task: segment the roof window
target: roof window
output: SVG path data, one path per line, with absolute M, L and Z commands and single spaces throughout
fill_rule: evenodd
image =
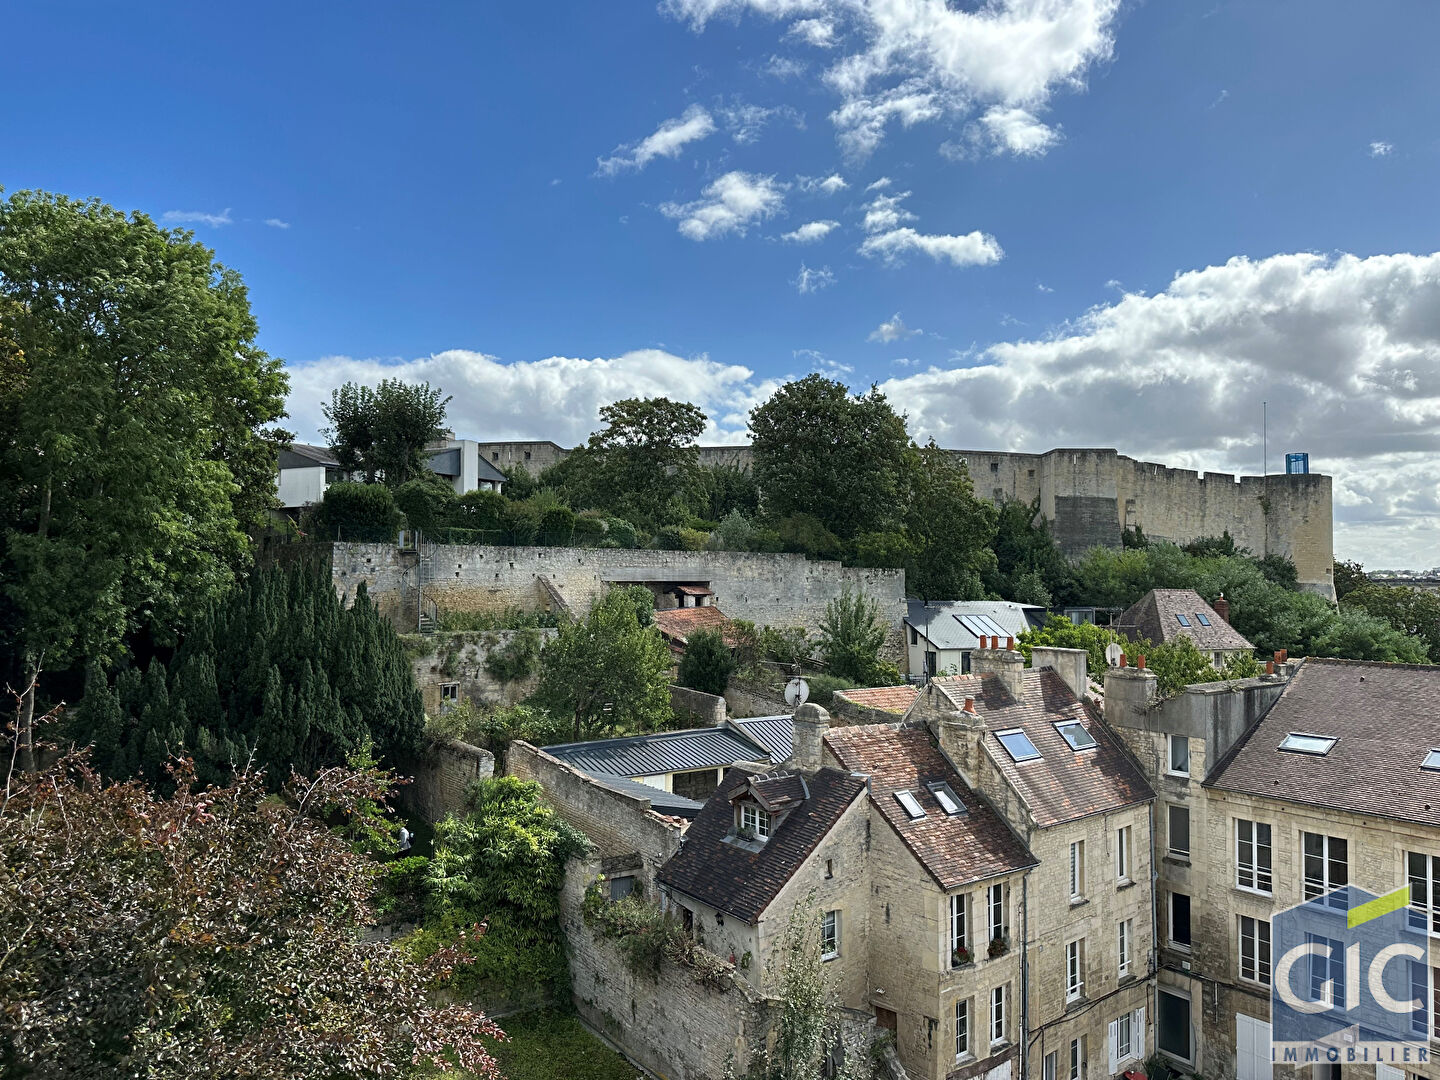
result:
M 1212 624 L 1207 615 L 1196 611 L 1195 617 L 1202 626 L 1211 628 Z
M 1337 742 L 1338 738 L 1305 733 L 1291 732 L 1280 742 L 1279 749 L 1287 751 L 1322 756 L 1327 755 Z
M 900 790 L 893 794 L 911 820 L 916 820 L 926 817 L 926 813 L 912 792 L 908 790 Z
M 928 785 L 930 792 L 948 816 L 955 816 L 966 812 L 966 808 L 949 785 L 944 782 L 933 782 Z
M 1078 721 L 1059 722 L 1055 725 L 1058 732 L 1065 740 L 1072 750 L 1078 751 L 1091 749 L 1097 747 L 1097 742 L 1084 726 Z
M 1017 728 L 995 733 L 997 738 L 1008 752 L 1014 761 L 1021 762 L 1038 759 L 1042 756 L 1033 743 L 1023 730 Z
M 1180 613 L 1176 613 L 1175 616 L 1179 624 L 1183 627 L 1190 627 L 1191 625 L 1189 620 L 1185 614 Z
M 1440 771 L 1440 749 L 1431 749 L 1427 754 L 1424 759 L 1421 766 L 1423 769 Z

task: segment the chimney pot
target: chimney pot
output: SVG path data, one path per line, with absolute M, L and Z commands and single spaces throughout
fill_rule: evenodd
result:
M 1119 657 L 1119 662 L 1118 666 L 1121 668 L 1127 668 L 1128 659 L 1126 654 L 1122 652 Z
M 1282 663 L 1288 662 L 1288 649 L 1282 649 L 1281 652 L 1280 659 Z
M 969 713 L 974 713 L 974 701 L 973 697 L 967 697 L 964 702 L 963 711 Z
M 1266 675 L 1273 675 L 1275 672 L 1275 661 L 1267 661 L 1266 666 Z
M 1140 670 L 1146 670 L 1146 658 L 1142 655 L 1137 656 L 1137 668 Z
M 1273 656 L 1273 662 L 1278 663 L 1283 662 L 1283 658 L 1281 650 L 1275 650 Z
M 1013 651 L 1015 647 L 1015 640 L 1013 636 L 1007 637 L 1007 642 L 1006 646 L 1007 650 Z

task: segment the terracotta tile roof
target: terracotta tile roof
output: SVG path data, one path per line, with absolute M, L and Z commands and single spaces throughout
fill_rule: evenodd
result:
M 731 797 L 732 802 L 747 790 L 768 812 L 775 813 L 803 803 L 809 796 L 808 786 L 800 774 L 791 773 L 752 778 L 747 789 L 735 788 Z
M 1305 659 L 1271 708 L 1216 765 L 1205 786 L 1322 807 L 1440 826 L 1440 772 L 1420 767 L 1430 750 L 1440 748 L 1440 666 L 1398 664 L 1311 658 Z M 1279 750 L 1280 742 L 1292 731 L 1334 737 L 1338 740 L 1325 756 Z
M 1191 637 L 1201 650 L 1252 650 L 1252 644 L 1217 614 L 1214 610 L 1196 591 L 1188 589 L 1154 589 L 1120 615 L 1116 628 L 1124 636 L 1143 638 L 1158 644 L 1183 636 Z M 1189 625 L 1182 624 L 1177 616 L 1183 616 Z M 1200 616 L 1211 624 L 1206 626 Z
M 774 826 L 770 839 L 756 851 L 725 840 L 735 824 L 731 798 L 750 784 L 750 777 L 739 769 L 728 770 L 720 786 L 688 829 L 683 847 L 660 869 L 656 880 L 680 892 L 753 924 L 842 815 L 865 791 L 865 781 L 826 767 L 805 779 L 810 795 Z
M 942 889 L 949 890 L 999 874 L 1034 866 L 1037 861 L 1023 843 L 983 799 L 974 793 L 953 770 L 923 727 L 881 724 L 832 729 L 826 736 L 826 744 L 845 768 L 869 775 L 872 804 Z M 950 817 L 927 786 L 939 782 L 947 783 L 968 812 Z M 913 821 L 895 798 L 895 791 L 912 791 L 927 815 Z
M 656 610 L 653 615 L 654 623 L 664 637 L 676 644 L 684 645 L 689 635 L 703 629 L 719 630 L 728 645 L 733 645 L 734 641 L 729 633 L 729 620 L 718 607 L 712 606 Z
M 1048 667 L 1023 670 L 1021 701 L 1013 699 L 995 674 L 939 678 L 932 681 L 960 708 L 967 697 L 975 698 L 974 707 L 988 726 L 985 747 L 1042 828 L 1152 800 L 1155 793 L 1093 708 L 1078 699 L 1058 674 Z M 1016 728 L 1023 730 L 1042 757 L 1017 763 L 1000 742 L 995 733 Z M 1097 742 L 1095 749 L 1074 751 L 1055 726 L 1065 720 L 1079 721 Z
M 913 702 L 918 692 L 916 686 L 906 685 L 859 688 L 835 692 L 840 696 L 858 706 L 903 714 Z

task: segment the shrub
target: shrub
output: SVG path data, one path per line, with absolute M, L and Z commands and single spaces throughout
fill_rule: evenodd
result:
M 854 680 L 857 685 L 871 686 L 899 682 L 899 673 L 895 666 L 879 659 L 877 655 L 887 640 L 887 628 L 880 618 L 878 604 L 872 599 L 852 591 L 847 587 L 841 596 L 829 601 L 821 628 L 821 651 L 831 675 Z
M 615 517 L 606 518 L 607 529 L 606 538 L 619 548 L 630 549 L 636 548 L 639 543 L 639 537 L 635 526 L 626 519 Z
M 746 551 L 750 549 L 755 533 L 754 527 L 740 510 L 732 510 L 715 528 L 710 534 L 709 546 L 712 550 L 735 551 Z
M 572 541 L 577 522 L 575 513 L 566 506 L 553 506 L 542 513 L 539 520 L 539 529 L 540 537 L 546 545 L 568 546 Z
M 531 628 L 514 631 L 508 641 L 490 652 L 485 663 L 486 671 L 501 682 L 514 682 L 523 681 L 535 674 L 540 660 L 542 642 L 538 630 Z
M 697 551 L 705 549 L 709 539 L 709 535 L 694 529 L 673 525 L 668 525 L 661 528 L 655 535 L 653 545 L 656 549 L 667 550 Z
M 827 674 L 816 674 L 805 676 L 809 691 L 808 700 L 827 709 L 833 702 L 833 695 L 835 691 L 855 688 L 860 685 L 851 680 Z
M 723 695 L 730 676 L 735 666 L 729 647 L 725 644 L 722 634 L 716 630 L 700 630 L 688 638 L 684 654 L 678 668 L 677 678 L 680 685 L 714 695 Z
M 573 541 L 577 546 L 594 546 L 598 544 L 605 538 L 607 531 L 607 525 L 603 516 L 594 511 L 582 511 L 576 518 L 572 535 Z
M 421 478 L 409 481 L 395 489 L 394 497 L 396 506 L 405 516 L 409 528 L 417 530 L 429 536 L 435 536 L 445 527 L 451 524 L 458 500 L 451 488 L 437 476 L 432 474 L 427 478 Z
M 391 489 L 383 484 L 368 484 L 348 482 L 336 482 L 327 487 L 321 502 L 310 517 L 311 530 L 321 539 L 380 542 L 393 541 L 405 521 L 404 515 L 397 506 Z
M 427 892 L 427 879 L 430 860 L 423 856 L 413 855 L 382 864 L 377 875 L 375 906 L 377 915 L 383 922 L 416 923 L 423 917 Z

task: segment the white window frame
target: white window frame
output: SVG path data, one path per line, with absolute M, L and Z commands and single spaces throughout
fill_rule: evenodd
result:
M 1043 1060 L 1042 1069 L 1042 1080 L 1059 1080 L 1058 1076 L 1059 1050 L 1047 1054 Z
M 823 962 L 839 957 L 840 945 L 840 913 L 838 909 L 825 912 L 822 916 L 821 925 L 821 958 Z
M 1240 818 L 1235 818 L 1235 844 L 1236 888 L 1265 896 L 1273 896 L 1273 829 L 1269 823 Z M 1244 859 L 1242 845 L 1248 843 L 1251 855 L 1249 864 Z M 1266 853 L 1265 866 L 1261 867 L 1260 854 L 1262 848 Z M 1265 833 L 1265 841 L 1261 845 L 1259 832 L 1263 829 Z
M 771 830 L 772 820 L 770 814 L 757 804 L 749 802 L 743 802 L 740 807 L 740 827 L 752 831 L 759 840 L 768 840 Z
M 1419 852 L 1406 851 L 1406 873 L 1410 891 L 1409 919 L 1411 927 L 1428 927 L 1429 936 L 1440 937 L 1440 856 Z M 1415 872 L 1414 863 L 1416 859 L 1423 860 L 1424 870 L 1420 875 Z M 1417 904 L 1417 887 L 1422 893 Z
M 1168 775 L 1186 778 L 1190 777 L 1190 764 L 1191 756 L 1188 736 L 1169 734 L 1168 739 L 1168 752 L 1167 771 Z M 1176 747 L 1184 747 L 1184 767 L 1176 767 Z
M 969 945 L 968 928 L 968 910 L 967 893 L 956 893 L 949 896 L 949 931 L 950 953 L 953 962 L 953 956 L 962 946 L 970 953 L 973 961 L 974 955 Z
M 1272 947 L 1270 921 L 1241 914 L 1237 916 L 1237 969 L 1240 979 L 1257 985 L 1270 986 L 1272 981 Z M 1246 949 L 1247 941 L 1250 947 L 1250 958 L 1247 971 Z
M 1084 939 L 1076 939 L 1066 944 L 1066 1003 L 1080 1000 L 1084 992 Z
M 989 886 L 987 890 L 987 928 L 988 934 L 987 945 L 998 938 L 1003 940 L 1006 936 L 1007 924 L 1003 883 L 998 882 Z
M 1071 1040 L 1069 1051 L 1069 1080 L 1083 1080 L 1087 1070 L 1086 1037 L 1082 1035 L 1079 1037 Z
M 1116 835 L 1116 876 L 1117 884 L 1130 884 L 1132 880 L 1131 876 L 1133 851 L 1131 843 L 1132 835 L 1131 826 L 1126 825 L 1118 827 Z
M 1118 972 L 1120 977 L 1124 978 L 1130 973 L 1133 931 L 1133 920 L 1127 919 L 1117 922 L 1117 950 Z
M 1301 831 L 1301 866 L 1302 900 L 1315 899 L 1349 884 L 1349 848 L 1348 839 L 1344 837 L 1334 837 L 1327 834 Z M 1314 878 L 1310 873 L 1310 862 L 1312 857 L 1307 846 L 1310 837 L 1317 837 L 1320 841 L 1320 877 Z M 1332 872 L 1334 860 L 1332 849 L 1337 842 L 1345 847 L 1343 866 L 1345 881 L 1336 881 Z M 1338 903 L 1332 902 L 1334 906 L 1343 907 L 1343 898 L 1337 898 Z
M 1085 844 L 1083 839 L 1070 842 L 1069 882 L 1070 898 L 1072 902 L 1083 899 L 1085 894 Z
M 1145 1053 L 1145 1009 L 1141 1007 L 1123 1014 L 1109 1024 L 1109 1068 L 1112 1075 L 1121 1071 L 1124 1064 L 1129 1061 L 1143 1058 Z
M 1168 804 L 1167 810 L 1166 835 L 1167 849 L 1172 856 L 1189 860 L 1191 856 L 1191 819 L 1189 806 L 1176 803 Z M 1185 823 L 1185 845 L 1183 849 L 1174 846 L 1174 821 L 1176 812 L 1184 815 Z
M 991 993 L 990 1024 L 991 1046 L 995 1046 L 1006 1041 L 1007 1020 L 1006 1013 L 1007 1001 L 1006 986 L 1002 984 L 993 988 Z
M 1171 891 L 1168 895 L 1167 908 L 1168 915 L 1167 924 L 1167 940 L 1171 948 L 1178 951 L 1187 952 L 1191 951 L 1193 940 L 1193 897 L 1189 894 Z M 1175 900 L 1176 896 L 1183 896 L 1189 902 L 1191 919 L 1190 932 L 1191 941 L 1183 943 L 1178 941 L 1174 936 L 1175 922 Z
M 954 1010 L 955 1020 L 955 1057 L 958 1062 L 970 1056 L 969 1006 L 970 998 L 964 998 L 955 1000 Z

